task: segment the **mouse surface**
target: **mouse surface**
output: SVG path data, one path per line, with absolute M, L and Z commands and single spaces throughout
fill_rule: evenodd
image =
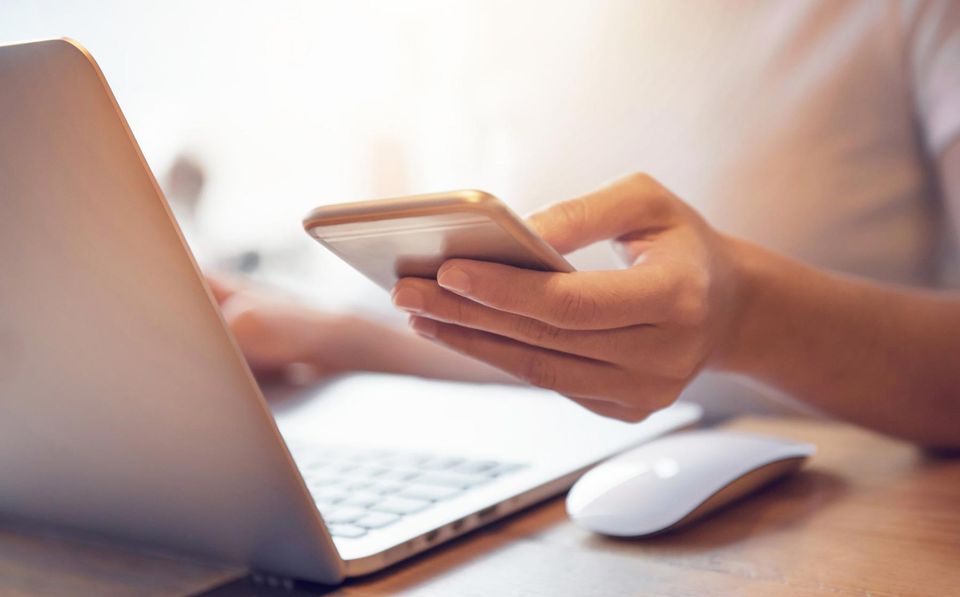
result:
M 814 445 L 743 433 L 712 430 L 697 430 L 666 436 L 619 455 L 593 468 L 577 481 L 567 496 L 567 510 L 572 519 L 583 527 L 602 534 L 627 537 L 650 535 L 678 528 L 786 474 L 797 470 L 815 450 Z

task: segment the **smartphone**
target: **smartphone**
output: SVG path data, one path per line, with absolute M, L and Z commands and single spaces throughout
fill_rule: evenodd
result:
M 305 231 L 324 246 L 374 282 L 389 291 L 401 277 L 435 278 L 441 263 L 452 258 L 463 258 L 495 262 L 523 268 L 545 271 L 572 272 L 574 268 L 503 203 L 490 194 L 475 189 L 323 206 L 312 211 L 303 221 Z

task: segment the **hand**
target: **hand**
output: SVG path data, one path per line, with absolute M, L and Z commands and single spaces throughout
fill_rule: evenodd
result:
M 282 382 L 303 384 L 336 374 L 361 371 L 416 375 L 424 377 L 463 381 L 507 383 L 510 379 L 495 369 L 424 340 L 408 331 L 356 315 L 328 313 L 251 287 L 239 279 L 218 275 L 207 275 L 207 281 L 238 344 L 251 367 L 260 378 L 279 378 Z
M 341 372 L 350 367 L 343 359 L 343 351 L 337 351 L 338 338 L 346 335 L 344 317 L 315 310 L 292 301 L 251 288 L 240 279 L 219 275 L 207 275 L 207 281 L 240 348 L 252 369 L 260 376 L 297 377 L 304 381 Z
M 672 403 L 688 382 L 718 354 L 737 317 L 738 285 L 731 241 L 714 231 L 696 212 L 647 175 L 631 175 L 582 198 L 561 202 L 531 217 L 529 223 L 562 254 L 602 240 L 612 239 L 630 267 L 622 270 L 566 273 L 547 273 L 474 260 L 452 259 L 441 266 L 437 281 L 412 278 L 400 279 L 393 292 L 394 305 L 413 314 L 410 325 L 421 335 L 494 366 L 530 384 L 558 391 L 596 413 L 635 422 Z

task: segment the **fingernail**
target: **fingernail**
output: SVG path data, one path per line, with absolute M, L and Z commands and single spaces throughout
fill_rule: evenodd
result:
M 415 313 L 419 313 L 423 311 L 424 305 L 422 294 L 417 290 L 409 288 L 402 288 L 393 293 L 392 299 L 396 307 L 405 311 Z
M 409 323 L 414 332 L 427 338 L 436 338 L 438 326 L 437 322 L 431 319 L 422 317 L 411 317 Z
M 468 274 L 458 267 L 453 267 L 441 273 L 438 278 L 438 284 L 442 287 L 460 294 L 465 294 L 469 292 L 471 284 Z

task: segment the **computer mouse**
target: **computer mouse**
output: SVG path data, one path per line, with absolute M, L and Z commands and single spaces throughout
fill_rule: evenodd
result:
M 733 501 L 778 478 L 799 469 L 807 458 L 815 452 L 815 445 L 738 432 L 714 430 L 696 430 L 669 435 L 633 449 L 602 463 L 586 473 L 571 488 L 566 501 L 567 511 L 574 521 L 585 528 L 601 534 L 624 537 L 636 537 L 657 534 L 681 527 Z

